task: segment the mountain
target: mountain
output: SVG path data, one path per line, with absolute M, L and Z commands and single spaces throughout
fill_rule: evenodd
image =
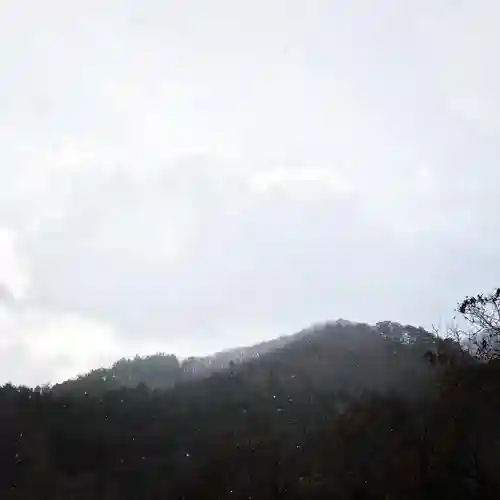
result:
M 385 374 L 389 377 L 389 367 L 393 365 L 395 360 L 400 360 L 408 352 L 414 353 L 415 349 L 419 349 L 419 355 L 437 349 L 438 341 L 434 335 L 421 328 L 388 321 L 378 323 L 373 326 L 341 320 L 317 324 L 291 335 L 284 336 L 247 347 L 240 347 L 216 353 L 206 357 L 190 357 L 181 361 L 175 355 L 160 353 L 144 357 L 137 356 L 131 359 L 120 359 L 108 368 L 99 368 L 78 377 L 56 385 L 52 389 L 54 393 L 88 392 L 99 393 L 123 387 L 134 388 L 142 384 L 151 389 L 169 389 L 183 383 L 208 377 L 218 372 L 226 370 L 235 364 L 242 365 L 257 361 L 257 365 L 268 368 L 272 365 L 279 372 L 279 364 L 286 360 L 290 364 L 296 363 L 297 368 L 312 356 L 316 367 L 312 372 L 323 372 L 319 368 L 326 358 L 329 368 L 335 362 L 335 370 L 326 372 L 336 373 L 337 381 L 345 379 L 345 386 L 352 384 L 364 369 L 374 371 L 377 376 L 369 375 L 372 382 Z M 359 366 L 358 375 L 353 376 L 351 369 L 340 374 L 340 368 L 345 360 L 350 360 L 348 363 L 351 368 L 354 355 Z M 326 349 L 324 356 L 311 355 L 314 343 L 319 354 Z M 394 356 L 405 345 L 413 348 L 401 350 L 399 359 Z
M 364 391 L 371 390 L 406 394 L 411 386 L 413 395 L 425 390 L 428 385 L 426 380 L 433 372 L 424 358 L 426 353 L 435 352 L 446 344 L 424 329 L 392 322 L 381 322 L 373 326 L 339 320 L 314 325 L 297 333 L 247 347 L 237 348 L 201 358 L 192 357 L 180 362 L 174 355 L 158 354 L 150 356 L 119 360 L 109 368 L 101 368 L 53 387 L 51 393 L 56 394 L 79 394 L 102 395 L 111 390 L 140 387 L 156 390 L 178 389 L 183 393 L 195 386 L 205 391 L 203 384 L 192 384 L 207 379 L 219 380 L 216 375 L 224 376 L 235 375 L 256 391 L 264 391 L 279 384 L 281 391 L 315 392 L 317 398 L 333 393 L 360 394 Z
M 140 358 L 117 364 L 143 382 L 132 388 L 116 382 L 103 392 L 102 378 L 82 377 L 89 390 L 83 391 L 76 381 L 69 381 L 62 390 L 37 390 L 7 385 L 0 389 L 0 497 L 9 499 L 42 498 L 83 500 L 93 498 L 116 500 L 180 498 L 190 499 L 303 499 L 382 500 L 393 498 L 409 500 L 453 498 L 458 499 L 500 499 L 500 483 L 498 479 L 500 431 L 500 365 L 479 363 L 469 358 L 452 342 L 442 341 L 421 328 L 386 322 L 370 325 L 338 321 L 315 326 L 266 346 L 244 349 L 241 361 L 232 362 L 230 353 L 214 354 L 216 369 L 170 383 L 169 389 L 148 388 L 143 375 L 161 385 L 163 373 L 175 378 L 183 365 L 171 356 Z

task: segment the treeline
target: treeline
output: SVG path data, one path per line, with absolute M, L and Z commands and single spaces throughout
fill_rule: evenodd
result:
M 213 355 L 204 357 L 190 357 L 181 361 L 174 354 L 158 353 L 144 357 L 136 356 L 130 359 L 122 358 L 108 368 L 101 367 L 90 372 L 51 387 L 47 385 L 37 389 L 42 390 L 50 389 L 55 393 L 59 394 L 90 391 L 102 394 L 110 390 L 114 390 L 124 387 L 135 388 L 141 385 L 145 385 L 151 389 L 169 389 L 181 383 L 205 378 L 217 372 L 225 370 L 234 362 L 240 363 L 264 355 L 306 335 L 309 330 L 305 330 L 293 335 L 281 337 L 248 347 L 241 347 L 219 352 Z

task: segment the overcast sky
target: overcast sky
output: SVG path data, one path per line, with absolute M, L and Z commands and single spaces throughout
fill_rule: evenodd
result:
M 452 316 L 456 302 L 467 294 L 490 291 L 500 281 L 500 69 L 500 2 L 484 0 L 142 0 L 0 0 L 0 382 L 32 384 L 54 382 L 123 357 L 160 351 L 199 355 L 296 331 L 314 322 L 336 318 L 372 322 L 385 319 L 428 326 Z

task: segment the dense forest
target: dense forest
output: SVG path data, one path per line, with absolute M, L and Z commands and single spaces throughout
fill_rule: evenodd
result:
M 469 322 L 468 336 L 455 329 L 443 337 L 416 327 L 389 322 L 370 325 L 338 321 L 315 326 L 291 336 L 257 346 L 181 361 L 169 354 L 120 361 L 107 369 L 100 369 L 53 387 L 20 388 L 7 383 L 0 390 L 0 499 L 92 500 L 97 499 L 337 499 L 341 500 L 492 499 L 500 499 L 500 367 L 498 339 L 500 335 L 500 290 L 491 295 L 465 298 L 458 310 Z

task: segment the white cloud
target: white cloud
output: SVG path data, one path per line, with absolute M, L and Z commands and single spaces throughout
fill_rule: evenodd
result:
M 496 2 L 483 1 L 465 2 L 448 11 L 446 15 L 437 17 L 433 23 L 433 27 L 427 30 L 433 50 L 430 54 L 434 70 L 433 75 L 437 90 L 449 109 L 455 116 L 468 122 L 482 133 L 492 137 L 498 137 L 500 133 L 500 73 L 498 69 L 497 61 L 500 56 L 500 35 L 497 28 L 496 20 L 500 14 L 500 10 Z
M 284 168 L 255 173 L 250 180 L 250 186 L 257 191 L 266 192 L 271 191 L 276 194 L 283 193 L 290 195 L 295 199 L 314 198 L 326 196 L 343 196 L 351 194 L 353 188 L 347 181 L 335 173 L 333 169 L 319 168 Z
M 52 313 L 36 308 L 1 306 L 0 311 L 0 355 L 3 359 L 0 377 L 16 383 L 32 385 L 48 382 L 54 383 L 96 367 L 102 363 L 109 364 L 119 355 L 121 346 L 112 329 L 98 322 L 72 315 Z M 8 357 L 13 351 L 17 356 L 13 359 Z
M 384 0 L 375 8 L 368 2 L 237 2 L 226 0 L 180 2 L 66 2 L 51 0 L 0 4 L 1 131 L 0 234 L 0 285 L 18 300 L 8 309 L 10 338 L 3 336 L 2 359 L 18 359 L 3 370 L 20 379 L 46 379 L 82 369 L 109 356 L 158 349 L 200 353 L 259 338 L 260 333 L 293 331 L 321 318 L 396 319 L 429 323 L 473 288 L 490 288 L 498 271 L 498 178 L 499 98 L 497 3 L 485 0 L 452 5 L 446 0 L 400 3 Z
M 26 264 L 20 256 L 16 247 L 16 242 L 17 236 L 14 231 L 4 228 L 0 228 L 0 287 L 6 291 L 15 300 L 24 298 L 28 292 L 30 282 Z M 2 299 L 0 296 L 0 303 Z

